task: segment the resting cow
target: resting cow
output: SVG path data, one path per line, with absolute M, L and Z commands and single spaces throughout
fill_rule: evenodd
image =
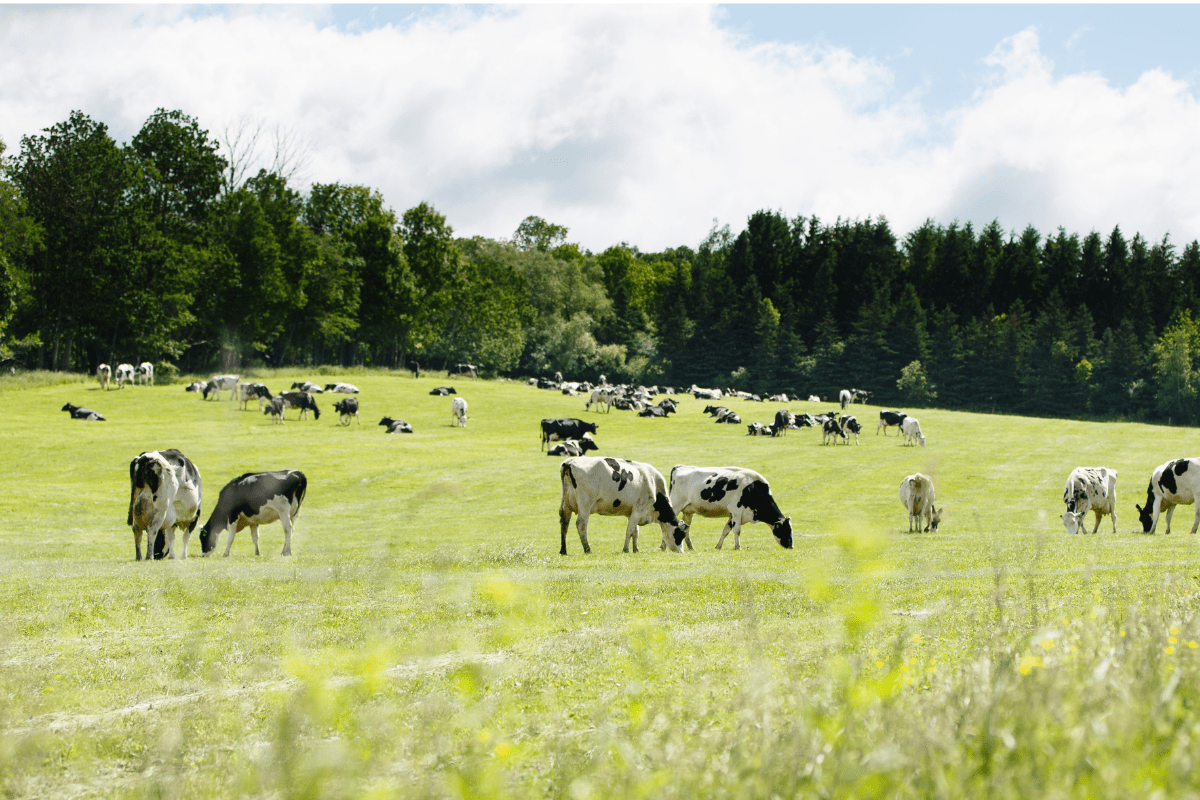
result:
M 437 396 L 446 396 L 452 394 L 457 394 L 453 387 L 437 387 L 429 392 L 430 395 Z
M 106 421 L 106 418 L 98 412 L 90 409 L 74 405 L 70 403 L 66 403 L 61 410 L 69 413 L 72 419 L 76 419 L 92 421 Z
M 146 559 L 165 557 L 164 552 L 176 559 L 175 536 L 177 530 L 182 533 L 182 558 L 186 558 L 189 540 L 201 513 L 202 483 L 199 469 L 176 448 L 159 451 L 143 452 L 130 462 L 131 495 L 127 520 L 133 531 L 136 560 L 142 560 L 141 544 L 143 533 L 146 533 Z
M 355 386 L 347 383 L 338 382 L 325 385 L 323 391 L 326 392 L 351 394 L 355 394 L 359 393 L 359 389 Z
M 1159 466 L 1153 472 L 1148 486 L 1146 506 L 1135 505 L 1146 533 L 1154 533 L 1160 513 L 1166 512 L 1166 534 L 1170 533 L 1171 520 L 1175 505 L 1193 505 L 1200 494 L 1200 458 L 1173 460 Z M 1196 504 L 1197 512 L 1191 533 L 1195 534 L 1200 523 L 1200 504 Z
M 782 547 L 789 549 L 793 546 L 791 519 L 782 514 L 771 494 L 769 484 L 762 475 L 752 470 L 740 467 L 701 467 L 678 465 L 672 469 L 669 488 L 671 505 L 690 529 L 694 513 L 706 517 L 729 517 L 715 548 L 720 550 L 727 535 L 733 533 L 735 550 L 740 549 L 740 535 L 743 525 L 759 522 L 769 525 L 774 536 Z M 685 537 L 689 551 L 693 549 L 689 532 Z
M 1117 471 L 1102 467 L 1096 468 L 1077 467 L 1070 474 L 1065 485 L 1063 499 L 1066 506 L 1066 511 L 1061 518 L 1068 534 L 1076 534 L 1081 530 L 1084 518 L 1089 510 L 1094 511 L 1096 517 L 1093 535 L 1097 532 L 1102 516 L 1109 513 L 1112 517 L 1113 534 L 1116 534 L 1116 487 Z
M 572 513 L 577 514 L 576 527 L 584 552 L 591 553 L 586 531 L 590 514 L 624 516 L 628 518 L 623 552 L 629 552 L 631 541 L 634 553 L 638 552 L 638 525 L 657 522 L 662 530 L 663 540 L 672 551 L 678 552 L 687 532 L 687 526 L 678 520 L 669 500 L 666 483 L 660 472 L 649 464 L 621 459 L 581 456 L 564 459 L 560 468 L 562 495 L 560 506 L 561 555 L 567 555 L 566 534 Z
M 388 434 L 409 433 L 413 432 L 412 426 L 407 422 L 400 420 L 395 420 L 390 417 L 385 416 L 378 424 L 388 429 L 384 432 Z
M 200 532 L 203 553 L 209 554 L 216 549 L 221 533 L 228 528 L 230 532 L 224 556 L 229 555 L 236 532 L 249 526 L 256 556 L 260 555 L 258 527 L 279 520 L 283 528 L 285 536 L 282 556 L 291 556 L 291 542 L 294 522 L 306 493 L 307 483 L 305 475 L 297 470 L 244 474 L 232 480 L 221 490 L 214 510 Z
M 306 392 L 311 394 L 316 393 L 322 393 L 326 390 L 319 385 L 315 383 L 307 381 L 299 381 L 293 383 L 290 388 L 293 390 Z
M 598 447 L 589 433 L 585 433 L 581 439 L 575 440 L 570 440 L 558 443 L 550 447 L 547 451 L 547 455 L 563 457 L 572 456 L 581 456 L 592 450 L 598 450 Z
M 936 532 L 941 519 L 942 510 L 934 508 L 935 490 L 931 477 L 918 473 L 905 477 L 899 491 L 899 499 L 908 512 L 910 533 L 914 530 L 914 523 L 918 532 L 923 518 L 926 523 L 924 530 Z

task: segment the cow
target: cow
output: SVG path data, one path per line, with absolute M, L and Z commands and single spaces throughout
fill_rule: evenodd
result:
M 589 400 L 585 404 L 585 410 L 590 410 L 591 404 L 597 404 L 601 410 L 608 412 L 611 407 L 611 402 L 613 398 L 613 389 L 606 387 L 600 387 L 592 390 Z
M 133 365 L 125 363 L 117 366 L 115 373 L 115 378 L 118 385 L 118 389 L 123 389 L 125 382 L 132 382 L 135 377 L 135 373 Z
M 843 389 L 839 393 L 840 407 L 843 411 L 852 400 L 852 395 L 850 390 Z
M 900 427 L 903 422 L 907 417 L 907 413 L 884 409 L 879 412 L 879 422 L 877 426 L 877 436 L 881 429 L 886 437 L 888 428 L 893 426 Z
M 102 390 L 108 391 L 107 390 L 112 377 L 112 372 L 110 366 L 105 363 L 100 363 L 97 368 L 97 376 Z
M 463 397 L 455 397 L 452 401 L 452 418 L 451 427 L 455 425 L 466 428 L 468 403 Z
M 581 439 L 577 440 L 568 440 L 554 445 L 547 450 L 547 455 L 552 456 L 580 456 L 584 455 L 591 450 L 598 450 L 598 447 L 592 438 L 590 434 L 585 433 Z
M 659 406 L 649 406 L 638 412 L 638 417 L 657 418 L 667 418 L 668 410 Z
M 665 398 L 657 404 L 657 407 L 662 408 L 667 413 L 676 413 L 678 405 L 676 401 L 668 398 Z
M 257 399 L 260 411 L 263 410 L 264 402 L 268 402 L 272 399 L 272 395 L 265 385 L 257 383 L 238 383 L 237 390 L 241 410 L 248 410 L 248 403 Z
M 150 362 L 143 362 L 137 368 L 135 382 L 142 385 L 154 386 L 154 365 Z
M 598 377 L 598 383 L 601 385 L 607 385 L 607 376 L 604 374 L 600 374 Z
M 723 398 L 723 392 L 719 389 L 708 389 L 698 388 L 694 384 L 689 388 L 688 393 L 692 394 L 696 399 L 715 400 L 719 400 Z
M 851 394 L 851 403 L 857 402 L 865 405 L 871 394 L 870 391 L 853 388 L 850 390 Z
M 215 508 L 200 531 L 202 550 L 206 555 L 211 554 L 217 547 L 221 533 L 228 528 L 230 532 L 224 556 L 229 555 L 236 532 L 249 526 L 256 556 L 260 556 L 258 527 L 279 520 L 284 529 L 285 541 L 281 555 L 290 556 L 294 521 L 305 497 L 307 486 L 306 476 L 297 469 L 270 472 L 247 473 L 233 479 L 221 489 Z
M 359 389 L 355 386 L 347 383 L 338 382 L 325 385 L 323 391 L 328 392 L 350 394 L 355 394 L 359 393 Z
M 558 440 L 581 439 L 585 433 L 596 434 L 598 423 L 588 423 L 576 418 L 565 418 L 551 419 L 541 419 L 541 436 L 542 450 L 550 442 Z
M 822 439 L 822 444 L 826 446 L 831 438 L 835 446 L 839 435 L 848 445 L 848 438 L 845 432 L 836 417 L 830 417 L 825 419 L 822 425 L 823 436 Z
M 787 409 L 779 409 L 776 413 L 774 422 L 772 426 L 772 436 L 780 435 L 784 435 L 788 429 L 795 426 L 795 418 Z
M 193 462 L 176 449 L 140 453 L 130 462 L 131 495 L 126 524 L 132 527 L 135 544 L 135 556 L 138 561 L 142 560 L 141 541 L 146 533 L 146 560 L 164 557 L 164 553 L 173 558 L 186 558 L 189 540 L 201 514 L 202 482 L 200 472 Z M 175 545 L 176 530 L 182 534 L 181 554 L 177 556 Z
M 631 541 L 634 553 L 638 552 L 638 537 L 639 525 L 657 522 L 662 530 L 664 545 L 674 552 L 681 552 L 680 545 L 687 535 L 688 527 L 678 519 L 668 496 L 666 481 L 658 470 L 646 463 L 608 457 L 579 456 L 565 459 L 560 468 L 562 495 L 560 506 L 561 555 L 567 555 L 566 534 L 572 513 L 577 514 L 576 526 L 584 552 L 591 553 L 587 535 L 587 524 L 591 514 L 626 516 L 628 520 L 623 552 L 629 552 Z
M 271 415 L 276 424 L 284 424 L 284 411 L 285 407 L 282 395 L 278 395 L 273 397 L 266 402 L 263 412 L 264 415 Z
M 862 428 L 860 424 L 854 416 L 844 416 L 839 419 L 839 424 L 843 431 L 850 433 L 854 435 L 856 444 L 860 444 L 859 438 Z M 848 437 L 846 442 L 848 445 Z
M 437 387 L 429 392 L 430 395 L 435 396 L 447 396 L 453 394 L 457 394 L 453 387 Z
M 452 365 L 446 369 L 448 376 L 457 375 L 469 376 L 473 379 L 477 378 L 477 369 L 475 365 L 463 363 Z M 561 377 L 559 377 L 557 382 L 561 383 Z
M 916 441 L 922 447 L 926 447 L 926 439 L 921 430 L 919 422 L 916 418 L 909 416 L 904 419 L 901 424 L 901 431 L 904 437 L 904 443 L 909 444 Z
M 378 424 L 388 429 L 384 432 L 388 434 L 407 433 L 413 433 L 412 426 L 407 422 L 400 420 L 396 420 L 385 416 Z
M 742 421 L 739 415 L 735 412 L 726 409 L 724 413 L 718 415 L 714 422 L 721 424 L 736 424 L 740 425 Z
M 68 402 L 60 409 L 69 413 L 72 419 L 77 419 L 91 421 L 106 421 L 106 418 L 98 412 L 90 409 L 74 405 Z
M 793 538 L 790 518 L 782 514 L 771 494 L 769 484 L 762 475 L 752 470 L 740 467 L 701 467 L 677 465 L 671 471 L 669 492 L 671 504 L 689 529 L 694 513 L 706 517 L 729 517 L 715 548 L 720 550 L 727 535 L 732 533 L 734 537 L 734 550 L 740 550 L 740 535 L 743 525 L 759 522 L 769 525 L 779 544 L 786 549 L 792 549 Z M 693 550 L 689 532 L 684 535 L 688 549 Z
M 914 522 L 918 533 L 921 529 L 921 521 L 925 520 L 925 532 L 937 531 L 943 509 L 935 509 L 935 490 L 931 477 L 919 473 L 908 476 L 902 481 L 899 492 L 899 500 L 908 512 L 910 533 L 914 530 Z
M 747 435 L 752 436 L 757 436 L 776 435 L 776 429 L 774 424 L 767 426 L 761 423 L 749 423 Z
M 819 403 L 822 402 L 820 397 L 816 395 L 809 395 L 808 402 L 815 402 Z
M 1077 467 L 1070 474 L 1065 484 L 1063 500 L 1066 505 L 1066 512 L 1061 517 L 1068 534 L 1077 534 L 1083 527 L 1083 520 L 1089 510 L 1095 512 L 1096 520 L 1092 533 L 1096 534 L 1103 514 L 1111 514 L 1113 533 L 1116 534 L 1116 487 L 1117 471 L 1106 468 Z
M 1181 458 L 1164 463 L 1153 471 L 1147 491 L 1146 506 L 1135 505 L 1145 532 L 1151 534 L 1155 532 L 1160 513 L 1166 511 L 1166 531 L 1169 535 L 1174 506 L 1182 504 L 1186 505 L 1196 504 L 1197 511 L 1191 533 L 1195 534 L 1200 526 L 1200 504 L 1195 503 L 1200 491 L 1200 458 Z
M 192 392 L 199 393 L 203 392 L 207 384 L 204 382 L 193 382 L 185 387 L 185 392 Z
M 318 393 L 322 393 L 326 390 L 318 384 L 308 381 L 299 381 L 293 383 L 290 388 L 295 391 L 303 391 L 311 394 Z
M 339 424 L 348 426 L 352 417 L 361 424 L 358 416 L 359 406 L 357 398 L 349 397 L 334 403 L 334 409 L 339 415 Z
M 220 400 L 220 392 L 227 390 L 230 392 L 230 400 L 233 400 L 236 395 L 236 391 L 240 376 L 228 374 L 222 375 L 215 375 L 210 378 L 203 391 L 204 398 L 207 399 L 209 394 L 213 394 L 215 400 Z
M 310 409 L 314 412 L 314 419 L 319 420 L 320 412 L 313 397 L 306 392 L 300 391 L 289 391 L 283 392 L 278 396 L 282 399 L 283 408 L 288 409 L 292 408 L 299 409 L 300 413 L 297 418 L 307 419 L 307 413 Z M 282 412 L 280 415 L 282 420 Z
M 788 395 L 786 393 L 782 394 L 772 395 L 768 396 L 767 400 L 771 402 L 788 403 L 789 401 Z

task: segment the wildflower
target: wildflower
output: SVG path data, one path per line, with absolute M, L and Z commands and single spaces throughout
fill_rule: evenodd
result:
M 880 659 L 875 662 L 875 666 L 878 670 L 879 669 L 883 668 L 884 664 Z M 1193 645 L 1194 647 L 1194 642 Z
M 1173 645 L 1178 643 L 1178 639 L 1174 636 L 1170 636 L 1168 640 L 1169 644 Z
M 1187 644 L 1190 649 L 1197 649 L 1198 645 L 1198 643 L 1194 640 L 1190 640 Z
M 1174 647 L 1169 646 L 1165 648 L 1165 653 L 1168 655 L 1173 655 L 1175 651 Z
M 503 743 L 494 748 L 496 755 L 500 757 L 506 757 L 512 754 L 512 748 L 509 744 Z
M 1178 627 L 1174 626 L 1172 626 L 1169 631 L 1172 635 L 1178 635 L 1179 631 Z
M 1044 638 L 1041 644 L 1044 649 L 1049 650 L 1054 647 L 1054 641 L 1050 638 Z
M 922 641 L 922 637 L 920 633 L 918 633 L 913 635 L 912 641 L 915 643 L 919 643 Z
M 478 735 L 479 741 L 485 743 L 492 739 L 491 733 L 488 729 L 484 728 L 480 730 Z

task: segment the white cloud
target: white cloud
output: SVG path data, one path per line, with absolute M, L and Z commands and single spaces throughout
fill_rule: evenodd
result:
M 527 6 L 474 12 L 448 8 L 398 26 L 348 32 L 324 25 L 319 7 L 234 7 L 201 17 L 171 7 L 0 7 L 0 135 L 15 153 L 20 138 L 60 121 L 76 108 L 109 125 L 117 140 L 127 141 L 156 107 L 180 108 L 213 132 L 246 115 L 287 127 L 311 142 L 308 179 L 366 184 L 379 189 L 398 212 L 427 199 L 464 235 L 509 236 L 523 217 L 532 213 L 571 227 L 572 238 L 596 250 L 624 240 L 648 250 L 700 241 L 715 216 L 737 228 L 758 208 L 831 218 L 886 215 L 900 234 L 927 218 L 987 221 L 997 216 L 1006 228 L 1105 230 L 1115 224 L 1156 237 L 1169 229 L 1177 241 L 1200 236 L 1200 200 L 1189 191 L 1198 176 L 1187 135 L 1199 121 L 1190 86 L 1150 71 L 1133 86 L 1118 90 L 1093 73 L 1056 77 L 1032 29 L 1004 39 L 986 59 L 992 79 L 947 120 L 929 120 L 918 96 L 901 96 L 886 66 L 835 47 L 786 44 L 752 46 L 723 28 L 712 9 L 688 5 L 636 6 Z M 935 146 L 928 137 L 935 126 L 950 133 Z

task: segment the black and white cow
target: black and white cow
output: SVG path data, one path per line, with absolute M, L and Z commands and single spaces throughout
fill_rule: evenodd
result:
M 852 395 L 850 390 L 843 389 L 839 393 L 840 408 L 844 410 L 851 401 L 852 399 Z
M 706 517 L 729 517 L 715 548 L 720 550 L 727 535 L 733 533 L 735 550 L 740 549 L 740 535 L 743 525 L 759 522 L 769 525 L 774 536 L 782 547 L 789 549 L 793 546 L 791 520 L 782 514 L 771 494 L 769 484 L 762 475 L 752 470 L 740 467 L 701 467 L 678 465 L 672 469 L 669 488 L 671 505 L 690 529 L 694 513 Z M 688 549 L 693 549 L 689 532 L 685 537 Z
M 466 427 L 468 405 L 466 400 L 461 397 L 455 397 L 452 401 L 452 419 L 451 426 L 455 426 Z
M 815 402 L 819 403 L 822 402 L 820 397 L 816 395 L 809 395 L 807 401 L 810 402 Z
M 871 392 L 854 388 L 850 389 L 852 398 L 851 403 L 857 402 L 865 405 L 869 398 L 870 398 Z
M 663 409 L 668 413 L 677 413 L 678 404 L 675 400 L 668 398 L 663 398 L 656 406 Z
M 146 559 L 163 558 L 165 553 L 172 558 L 186 558 L 189 540 L 201 514 L 202 482 L 199 469 L 176 448 L 159 451 L 143 452 L 130 462 L 131 495 L 126 524 L 131 526 L 135 542 L 135 555 L 137 560 L 142 560 L 141 544 L 143 533 L 146 533 Z M 182 554 L 177 556 L 175 549 L 175 531 L 182 532 Z
M 276 424 L 284 424 L 284 400 L 281 394 L 273 397 L 266 402 L 263 413 L 271 415 Z
M 319 385 L 310 381 L 299 381 L 293 383 L 290 388 L 295 391 L 303 391 L 311 394 L 322 393 L 326 390 Z
M 1170 533 L 1171 520 L 1175 506 L 1196 504 L 1197 514 L 1190 533 L 1195 534 L 1200 526 L 1200 503 L 1195 503 L 1200 491 L 1200 458 L 1185 458 L 1170 461 L 1157 467 L 1152 474 L 1148 487 L 1145 507 L 1135 504 L 1145 533 L 1154 533 L 1160 514 L 1166 512 L 1166 534 Z
M 70 403 L 66 403 L 61 410 L 69 413 L 72 419 L 76 419 L 92 421 L 106 421 L 106 418 L 98 412 L 90 409 L 74 405 Z
M 776 413 L 772 429 L 772 436 L 784 435 L 788 429 L 795 427 L 795 418 L 787 409 L 779 409 Z
M 213 400 L 220 400 L 220 392 L 228 390 L 230 393 L 230 400 L 233 400 L 236 395 L 236 391 L 240 376 L 236 375 L 225 374 L 223 375 L 215 375 L 210 378 L 203 391 L 206 400 L 211 392 L 214 396 Z
M 434 396 L 447 396 L 453 394 L 457 394 L 453 387 L 437 387 L 428 393 Z
M 765 436 L 769 435 L 773 436 L 777 433 L 773 424 L 769 426 L 757 422 L 748 424 L 748 430 L 747 435 L 754 436 Z
M 608 412 L 611 407 L 611 403 L 614 398 L 612 387 L 599 387 L 592 390 L 589 400 L 585 404 L 585 410 L 590 410 L 591 404 L 597 404 L 601 410 Z
M 705 389 L 697 387 L 694 385 L 687 391 L 697 399 L 712 400 L 719 400 L 723 398 L 723 392 L 719 389 Z
M 108 391 L 107 390 L 112 377 L 112 372 L 110 366 L 105 363 L 100 363 L 97 368 L 97 376 L 102 390 Z
M 257 383 L 239 383 L 237 387 L 240 409 L 247 410 L 249 402 L 257 399 L 259 410 L 262 411 L 265 403 L 272 399 L 272 395 L 265 385 Z
M 877 426 L 877 436 L 881 429 L 886 437 L 888 428 L 893 426 L 900 427 L 907 417 L 907 413 L 884 409 L 879 412 L 879 422 Z
M 720 414 L 716 417 L 715 422 L 719 424 L 742 424 L 742 421 L 740 417 L 736 412 L 726 409 L 724 413 Z
M 395 420 L 390 417 L 384 417 L 378 424 L 388 429 L 384 432 L 388 434 L 409 433 L 413 432 L 412 426 L 407 422 L 400 420 Z
M 932 479 L 927 475 L 916 473 L 905 478 L 900 486 L 899 499 L 908 512 L 910 533 L 914 530 L 914 524 L 917 531 L 921 531 L 921 522 L 925 522 L 924 530 L 936 532 L 940 523 L 942 510 L 934 508 L 936 496 Z
M 570 440 L 555 444 L 548 449 L 547 455 L 564 457 L 567 456 L 581 456 L 592 450 L 598 450 L 598 447 L 592 438 L 590 434 L 585 433 L 581 439 L 577 440 Z
M 922 432 L 919 421 L 916 418 L 909 416 L 902 421 L 900 427 L 902 433 L 906 444 L 917 443 L 922 447 L 926 447 L 926 438 Z
M 360 422 L 358 415 L 359 409 L 359 403 L 357 398 L 349 397 L 334 403 L 334 409 L 339 415 L 339 424 L 348 426 L 350 422 L 351 417 Z
M 122 363 L 116 369 L 114 375 L 116 381 L 119 389 L 123 389 L 124 384 L 128 381 L 132 383 L 135 378 L 135 371 L 132 364 Z
M 836 446 L 838 436 L 848 445 L 848 438 L 845 432 L 836 417 L 827 417 L 822 424 L 823 437 L 822 435 L 822 444 L 826 446 L 831 438 Z
M 1102 467 L 1095 468 L 1076 467 L 1070 474 L 1065 485 L 1063 498 L 1067 510 L 1061 517 L 1068 534 L 1077 534 L 1083 527 L 1083 520 L 1089 510 L 1093 511 L 1096 517 L 1093 535 L 1097 532 L 1102 516 L 1109 513 L 1112 517 L 1113 534 L 1116 534 L 1116 487 L 1117 471 Z
M 477 378 L 477 367 L 474 365 L 463 363 L 451 365 L 447 368 L 447 376 L 458 375 L 468 376 L 472 378 Z M 559 377 L 557 382 L 561 383 L 562 379 Z
M 848 434 L 853 434 L 855 439 L 856 444 L 860 444 L 859 438 L 862 428 L 860 424 L 854 416 L 844 416 L 839 419 L 839 424 L 844 432 Z M 848 438 L 846 443 L 848 444 Z
M 185 387 L 185 392 L 203 393 L 207 385 L 205 382 L 193 382 Z
M 567 555 L 566 534 L 572 513 L 577 514 L 576 527 L 584 552 L 591 553 L 586 531 L 590 514 L 626 516 L 628 520 L 623 552 L 629 552 L 631 541 L 634 553 L 638 552 L 638 535 L 639 525 L 657 522 L 662 530 L 664 546 L 677 553 L 689 529 L 677 517 L 668 497 L 666 481 L 658 470 L 649 464 L 622 459 L 581 456 L 564 459 L 560 468 L 562 495 L 560 506 L 561 555 Z
M 596 434 L 598 423 L 589 423 L 576 418 L 541 419 L 541 441 L 543 450 L 549 442 L 560 440 L 582 439 L 585 433 Z
M 330 383 L 325 385 L 323 391 L 328 392 L 350 394 L 355 394 L 359 393 L 359 389 L 355 386 L 348 383 L 338 382 L 336 383 Z
M 313 397 L 306 392 L 298 391 L 287 391 L 280 394 L 285 409 L 299 409 L 300 413 L 297 418 L 307 419 L 307 412 L 311 409 L 314 413 L 314 419 L 319 420 L 320 412 Z
M 657 418 L 666 418 L 668 413 L 667 409 L 657 406 L 649 406 L 638 412 L 638 417 Z
M 296 469 L 275 472 L 247 473 L 232 480 L 221 490 L 214 510 L 200 531 L 202 550 L 207 555 L 216 549 L 222 532 L 229 528 L 229 536 L 224 556 L 229 555 L 236 532 L 249 526 L 256 556 L 260 555 L 258 527 L 279 520 L 283 528 L 285 536 L 282 556 L 291 556 L 291 544 L 294 522 L 306 494 L 307 480 L 304 474 Z
M 135 380 L 136 384 L 154 386 L 154 365 L 150 362 L 142 362 L 137 368 Z

